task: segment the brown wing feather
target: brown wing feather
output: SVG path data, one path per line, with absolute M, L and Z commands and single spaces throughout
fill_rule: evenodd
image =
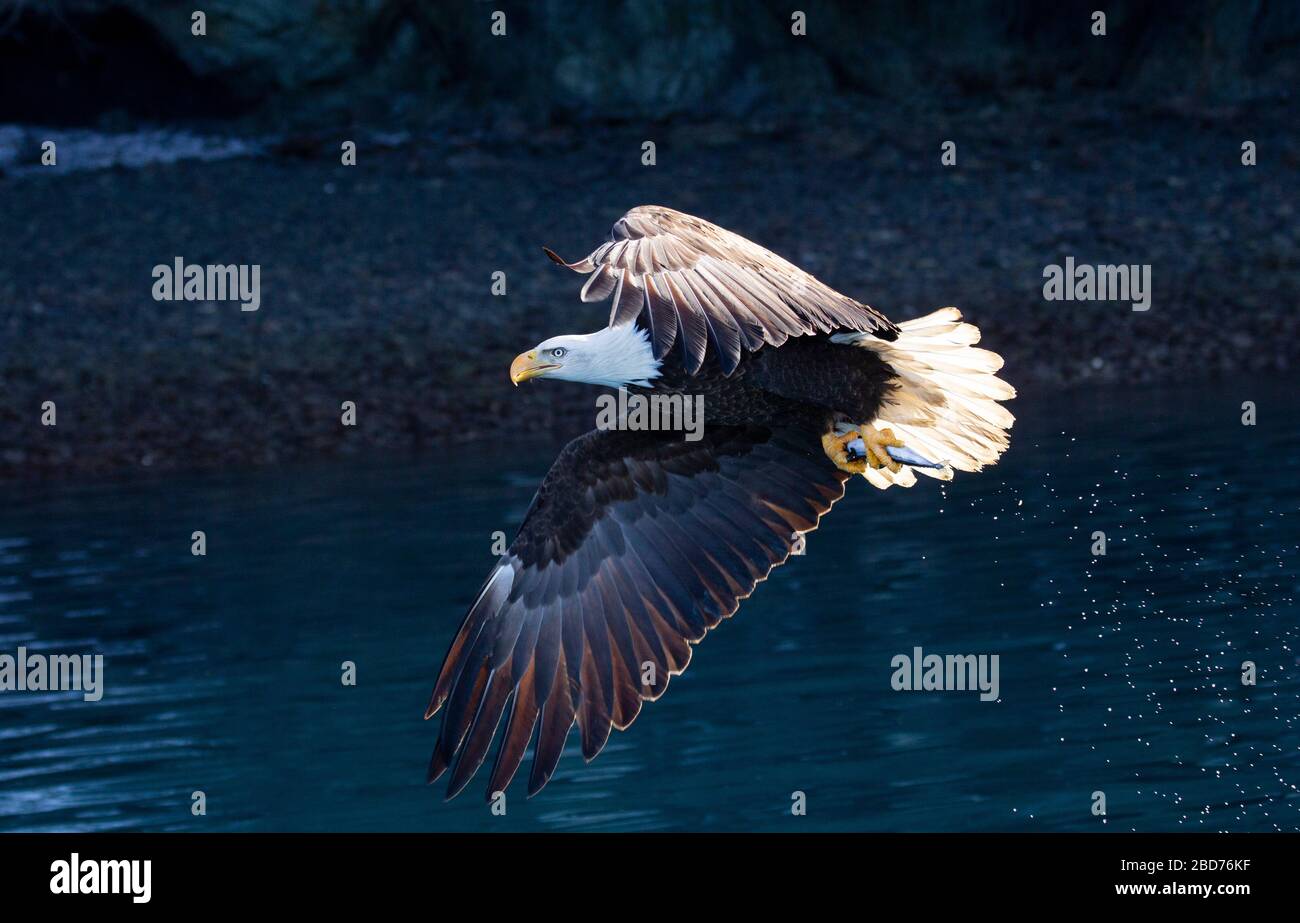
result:
M 644 702 L 662 695 L 670 677 L 684 670 L 696 644 L 790 554 L 795 532 L 811 531 L 843 492 L 846 478 L 823 454 L 818 436 L 806 428 L 714 427 L 695 443 L 668 432 L 592 432 L 568 444 L 546 476 L 516 538 L 489 577 L 449 649 L 425 717 L 446 708 L 429 769 L 430 782 L 451 768 L 448 797 L 458 794 L 484 762 L 491 741 L 504 724 L 488 794 L 506 788 L 522 762 L 530 737 L 535 741 L 528 793 L 533 794 L 550 780 L 574 722 L 580 726 L 583 755 L 590 760 L 604 747 L 612 728 L 627 728 Z M 654 664 L 654 682 L 642 686 L 645 663 Z
M 610 325 L 628 323 L 646 313 L 657 358 L 662 358 L 676 342 L 682 343 L 688 371 L 696 372 L 702 363 L 707 342 L 712 342 L 728 375 L 740 361 L 740 346 L 752 350 L 765 343 L 779 346 L 790 336 L 851 331 L 867 332 L 886 340 L 896 339 L 899 329 L 879 312 L 838 292 L 773 252 L 708 221 L 660 206 L 640 206 L 629 211 L 612 227 L 611 238 L 583 260 L 567 263 L 547 248 L 546 253 L 555 261 L 578 272 L 593 274 L 581 292 L 583 301 L 600 301 L 613 295 Z

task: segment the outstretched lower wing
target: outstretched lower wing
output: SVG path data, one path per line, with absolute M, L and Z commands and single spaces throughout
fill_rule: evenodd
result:
M 567 263 L 547 249 L 552 259 L 578 272 L 592 274 L 580 293 L 583 301 L 601 301 L 613 294 L 610 325 L 632 322 L 644 312 L 651 334 L 655 357 L 662 358 L 680 338 L 688 371 L 694 374 L 702 365 L 708 341 L 712 341 L 727 375 L 738 365 L 742 348 L 754 351 L 766 342 L 779 347 L 790 336 L 847 331 L 867 332 L 892 341 L 898 330 L 883 314 L 838 292 L 773 252 L 708 221 L 661 206 L 639 206 L 626 213 L 613 227 L 610 240 L 579 262 Z
M 428 771 L 431 782 L 452 766 L 447 797 L 459 793 L 482 764 L 503 716 L 508 714 L 487 793 L 505 790 L 535 738 L 529 795 L 539 791 L 551 777 L 575 719 L 580 727 L 584 757 L 591 759 L 604 747 L 612 727 L 624 730 L 636 717 L 644 700 L 657 698 L 690 660 L 692 645 L 735 610 L 772 568 L 786 561 L 797 534 L 810 531 L 843 493 L 846 476 L 825 457 L 817 435 L 801 428 L 709 427 L 698 442 L 685 441 L 680 433 L 593 431 L 566 445 L 545 478 L 515 539 L 491 573 L 449 649 L 425 716 L 447 709 Z

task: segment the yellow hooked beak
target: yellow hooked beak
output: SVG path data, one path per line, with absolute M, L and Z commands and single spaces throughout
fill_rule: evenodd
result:
M 537 350 L 518 355 L 513 361 L 510 368 L 510 376 L 512 381 L 516 386 L 520 383 L 539 376 L 552 369 L 559 368 L 558 364 L 539 361 Z

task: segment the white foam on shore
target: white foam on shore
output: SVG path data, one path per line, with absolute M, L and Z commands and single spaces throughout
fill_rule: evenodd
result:
M 8 175 L 19 176 L 50 168 L 41 165 L 42 143 L 53 140 L 57 147 L 57 170 L 90 170 L 121 166 L 131 168 L 190 159 L 210 161 L 258 155 L 266 148 L 263 140 L 204 135 L 179 130 L 152 129 L 115 133 L 107 133 L 84 129 L 46 128 L 16 125 L 0 125 L 0 166 Z

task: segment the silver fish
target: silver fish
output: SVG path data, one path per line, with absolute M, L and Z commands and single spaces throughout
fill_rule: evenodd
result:
M 915 467 L 938 469 L 945 468 L 944 464 L 935 462 L 927 459 L 906 447 L 887 446 L 886 451 L 894 461 Z M 867 454 L 863 439 L 859 438 L 848 443 L 846 447 L 849 454 L 858 458 L 865 458 Z

